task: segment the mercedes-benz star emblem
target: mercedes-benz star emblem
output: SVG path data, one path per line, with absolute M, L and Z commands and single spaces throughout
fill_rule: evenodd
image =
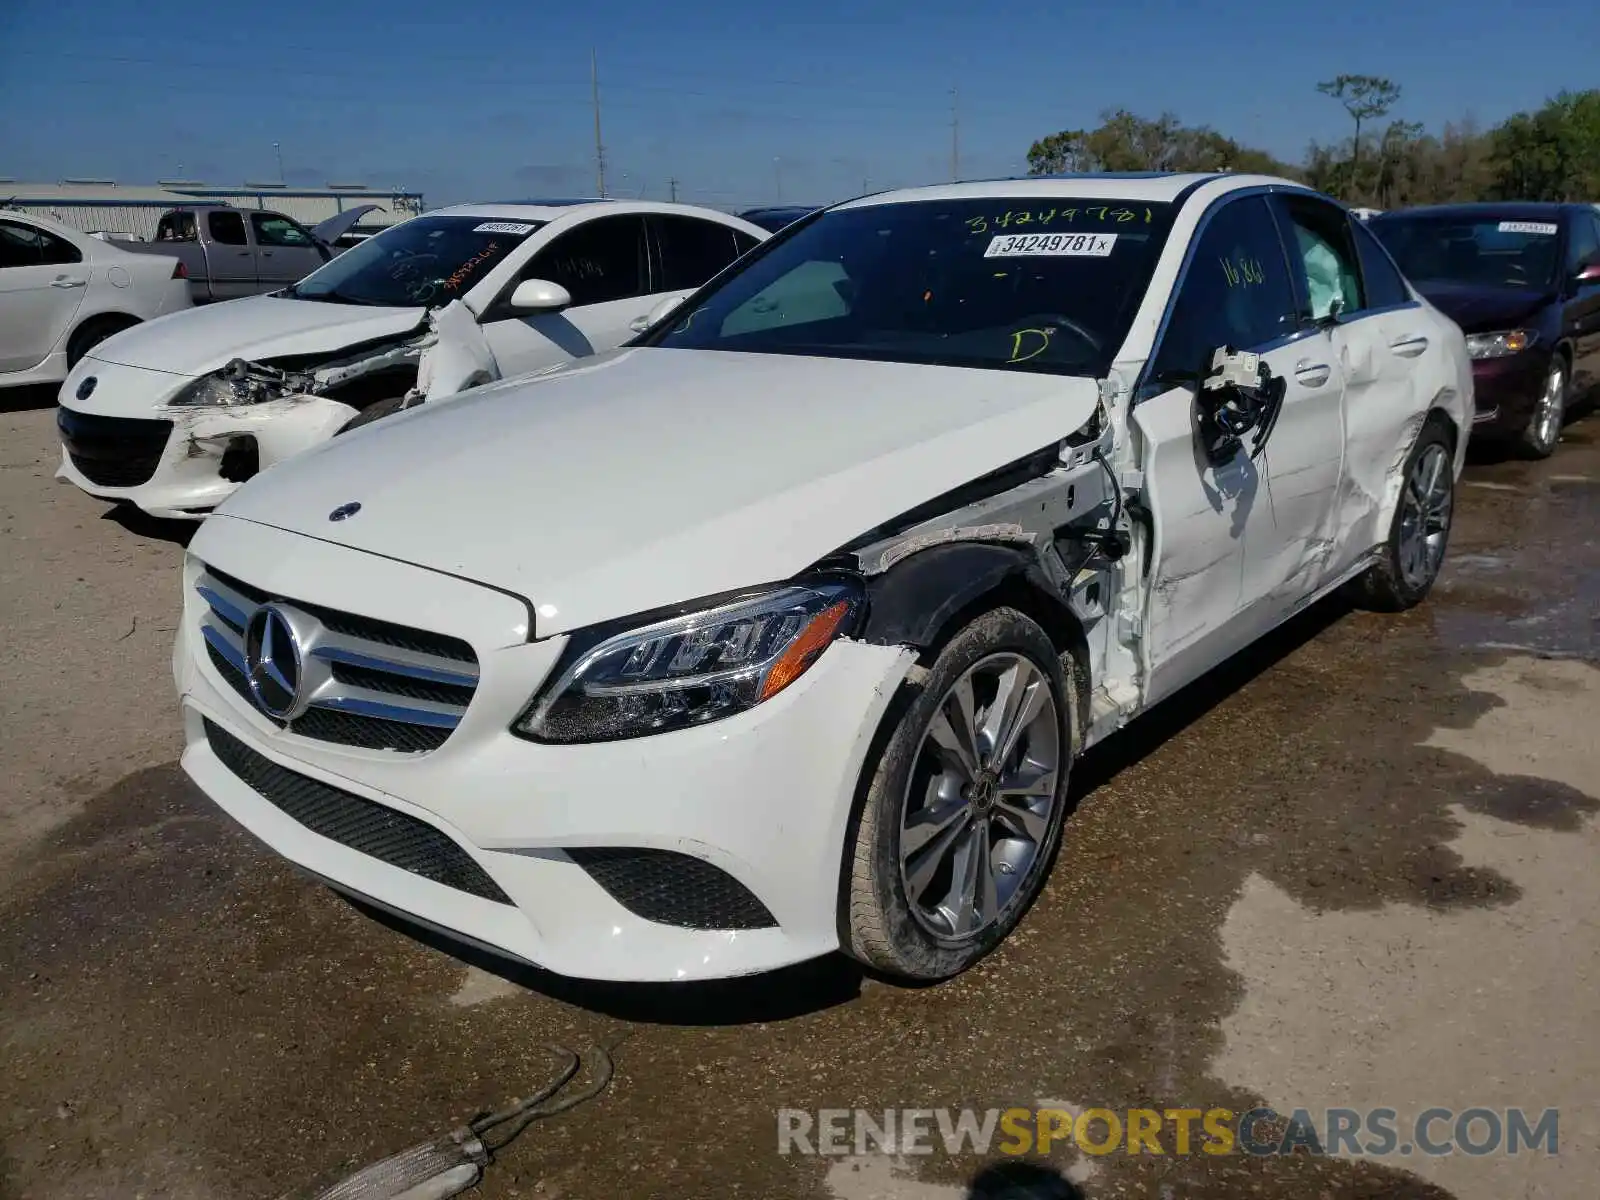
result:
M 334 522 L 342 521 L 354 515 L 360 511 L 362 506 L 359 502 L 350 502 L 341 505 L 330 512 L 328 519 Z
M 302 707 L 303 666 L 298 638 L 287 614 L 273 603 L 257 608 L 246 625 L 244 652 L 249 689 L 259 709 L 270 717 L 279 720 L 288 720 L 299 715 Z
M 75 393 L 77 399 L 86 401 L 93 393 L 97 386 L 97 377 L 91 375 L 83 379 L 77 387 Z

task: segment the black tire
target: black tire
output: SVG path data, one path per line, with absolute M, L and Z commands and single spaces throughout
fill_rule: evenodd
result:
M 395 397 L 371 404 L 358 413 L 336 432 L 335 436 L 377 421 L 402 411 L 405 397 Z
M 1406 461 L 1401 493 L 1378 562 L 1352 583 L 1352 599 L 1361 607 L 1376 611 L 1397 612 L 1411 608 L 1422 601 L 1431 589 L 1446 554 L 1453 517 L 1454 492 L 1453 441 L 1448 427 L 1440 417 L 1429 417 Z M 1444 527 L 1436 558 L 1429 556 L 1430 566 L 1420 574 L 1410 569 L 1404 559 L 1408 511 L 1408 496 L 1421 463 L 1439 451 L 1443 453 L 1446 470 L 1444 476 L 1445 500 Z
M 999 607 L 972 620 L 944 646 L 908 701 L 899 705 L 875 762 L 870 758 L 864 770 L 865 790 L 845 860 L 845 881 L 841 902 L 841 943 L 848 954 L 878 972 L 908 981 L 932 982 L 958 975 L 989 953 L 1012 931 L 1040 891 L 1055 856 L 1066 814 L 1069 773 L 1079 745 L 1076 698 L 1059 655 L 1043 629 L 1022 611 Z M 1055 745 L 1056 777 L 1050 800 L 1048 817 L 1037 817 L 1043 832 L 1029 843 L 1035 847 L 1005 903 L 996 902 L 992 922 L 961 935 L 943 935 L 929 927 L 926 907 L 912 908 L 901 865 L 902 824 L 916 782 L 922 798 L 930 795 L 940 773 L 929 768 L 943 756 L 924 747 L 931 725 L 958 682 L 993 663 L 1026 661 L 1046 687 L 1054 713 L 1042 712 L 1016 740 L 1021 762 L 1035 755 L 1034 739 Z M 991 830 L 1011 838 L 1016 831 L 997 803 L 991 779 L 986 799 L 973 800 L 964 788 L 959 801 L 941 801 L 941 805 L 966 808 L 960 825 L 970 829 L 983 822 L 990 863 L 1021 842 L 989 841 Z M 1018 872 L 1000 864 L 1000 875 L 988 874 L 989 886 Z M 984 713 L 983 696 L 975 693 L 974 712 Z M 950 858 L 952 886 L 957 859 Z
M 115 334 L 140 323 L 136 318 L 123 315 L 107 315 L 90 318 L 71 335 L 66 348 L 67 362 L 69 370 L 77 365 L 90 350 Z
M 1537 460 L 1549 458 L 1554 452 L 1558 444 L 1568 405 L 1571 373 L 1563 354 L 1557 351 L 1552 356 L 1543 390 L 1529 417 L 1527 424 L 1516 439 L 1516 448 L 1522 457 Z M 1553 417 L 1546 417 L 1553 409 Z

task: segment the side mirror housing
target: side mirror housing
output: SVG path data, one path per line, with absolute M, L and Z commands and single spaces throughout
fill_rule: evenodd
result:
M 664 299 L 652 308 L 644 319 L 643 328 L 636 331 L 641 333 L 657 326 L 681 306 L 684 296 L 672 296 Z
M 569 291 L 560 285 L 544 279 L 527 279 L 517 285 L 506 305 L 515 312 L 554 312 L 570 306 L 573 301 Z

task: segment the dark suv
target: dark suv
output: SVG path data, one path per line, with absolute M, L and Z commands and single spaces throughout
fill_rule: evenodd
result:
M 1390 212 L 1373 217 L 1369 224 L 1417 290 L 1463 329 L 1472 355 L 1476 398 L 1473 439 L 1505 441 L 1536 457 L 1547 457 L 1555 449 L 1566 412 L 1600 385 L 1600 215 L 1592 205 L 1508 202 L 1426 207 Z

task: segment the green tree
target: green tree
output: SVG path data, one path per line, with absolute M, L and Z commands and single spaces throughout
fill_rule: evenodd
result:
M 1581 92 L 1562 92 L 1533 113 L 1523 112 L 1513 115 L 1491 132 L 1489 156 L 1494 174 L 1493 189 L 1500 198 L 1559 201 L 1600 199 L 1600 88 Z
M 1366 75 L 1341 74 L 1331 80 L 1317 84 L 1318 91 L 1339 101 L 1354 120 L 1354 136 L 1352 146 L 1350 174 L 1353 198 L 1361 193 L 1353 190 L 1360 187 L 1360 158 L 1362 143 L 1362 126 L 1365 121 L 1386 115 L 1400 99 L 1401 91 L 1400 86 L 1385 78 Z
M 1085 146 L 1086 133 L 1082 130 L 1070 130 L 1056 133 L 1035 141 L 1028 151 L 1027 158 L 1030 175 L 1049 175 L 1093 169 L 1087 161 Z

